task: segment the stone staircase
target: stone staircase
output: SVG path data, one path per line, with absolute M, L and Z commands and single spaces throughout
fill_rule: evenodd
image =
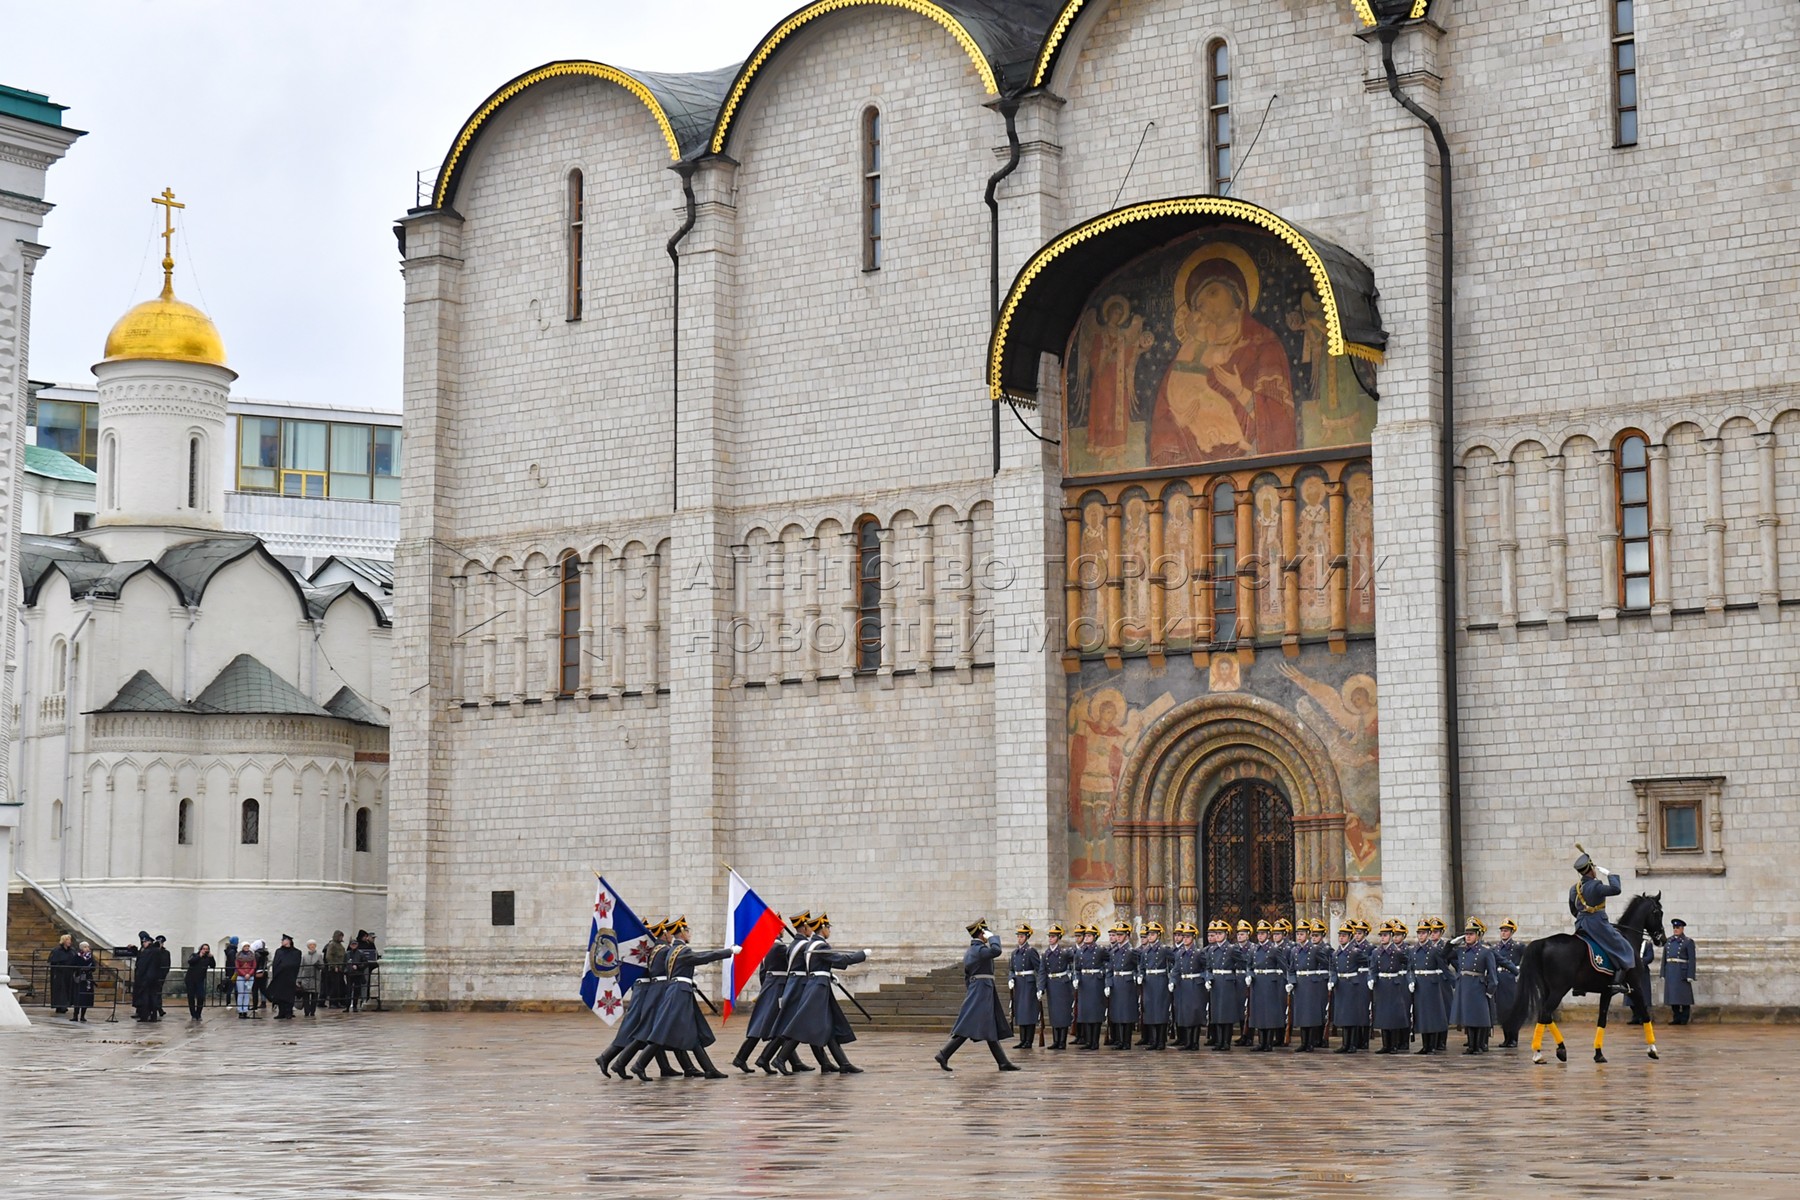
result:
M 44 1003 L 44 996 L 33 996 L 33 981 L 43 982 L 42 968 L 63 933 L 72 933 L 77 941 L 90 940 L 98 962 L 104 966 L 124 966 L 129 972 L 129 964 L 113 963 L 110 946 L 96 939 L 92 931 L 78 926 L 74 928 L 57 918 L 52 902 L 34 887 L 27 885 L 8 893 L 6 946 L 12 986 L 23 1004 Z
M 960 1008 L 966 991 L 961 965 L 957 964 L 912 977 L 901 982 L 882 985 L 869 993 L 858 993 L 857 998 L 873 1019 L 877 1028 L 948 1033 Z M 1007 996 L 1005 958 L 995 962 L 996 985 L 1004 1003 Z M 840 996 L 840 1003 L 854 1024 L 863 1025 L 860 1014 Z

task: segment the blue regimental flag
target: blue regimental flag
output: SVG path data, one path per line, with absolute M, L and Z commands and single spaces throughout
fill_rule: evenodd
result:
M 585 1005 L 606 1023 L 615 1024 L 622 1016 L 625 994 L 643 974 L 654 946 L 643 923 L 603 878 L 599 878 L 587 946 L 585 968 L 580 987 L 580 995 Z

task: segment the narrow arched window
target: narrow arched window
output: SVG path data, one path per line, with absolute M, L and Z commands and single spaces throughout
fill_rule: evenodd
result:
M 48 680 L 48 692 L 52 694 L 60 694 L 65 691 L 68 665 L 68 649 L 66 641 L 59 637 L 53 642 L 50 660 L 50 676 Z
M 883 263 L 882 236 L 882 126 L 880 111 L 873 106 L 864 111 L 862 124 L 863 232 L 863 271 L 878 271 Z
M 584 188 L 583 173 L 577 169 L 570 171 L 567 181 L 567 319 L 572 321 L 581 319 L 583 310 L 583 282 L 582 271 L 584 216 Z
M 352 810 L 349 804 L 345 802 L 342 812 L 342 846 L 347 849 L 352 848 Z
M 245 845 L 257 845 L 260 839 L 260 804 L 255 798 L 244 800 L 241 807 L 241 825 L 240 842 Z
M 52 840 L 59 840 L 63 837 L 64 825 L 64 806 L 62 801 L 56 800 L 52 802 L 50 811 L 51 815 L 50 819 L 51 823 L 50 834 Z
M 581 562 L 574 553 L 565 556 L 561 561 L 559 638 L 560 646 L 560 671 L 559 692 L 565 696 L 573 696 L 579 688 L 581 655 Z
M 1229 190 L 1232 176 L 1232 140 L 1230 110 L 1230 52 L 1225 40 L 1219 39 L 1209 43 L 1207 50 L 1208 89 L 1207 94 L 1207 132 L 1209 147 L 1209 170 L 1212 176 L 1213 193 L 1223 195 Z
M 355 832 L 354 849 L 358 852 L 369 852 L 371 848 L 371 832 L 372 810 L 367 807 L 359 807 L 355 814 Z
M 116 510 L 120 507 L 117 493 L 118 489 L 117 438 L 109 434 L 104 444 L 105 474 L 105 482 L 106 488 L 104 504 L 109 509 Z
M 1635 431 L 1626 431 L 1615 442 L 1616 495 L 1619 536 L 1619 593 L 1624 609 L 1648 609 L 1653 601 L 1652 573 L 1651 512 L 1646 438 Z
M 1215 487 L 1212 497 L 1212 556 L 1211 572 L 1213 581 L 1214 643 L 1227 643 L 1236 641 L 1238 602 L 1236 505 L 1235 489 L 1229 482 L 1222 482 Z
M 1638 140 L 1638 102 L 1636 78 L 1634 0 L 1612 0 L 1612 57 L 1613 103 L 1615 119 L 1615 146 L 1634 146 Z
M 179 845 L 189 845 L 192 841 L 192 829 L 191 824 L 193 803 L 191 799 L 185 797 L 179 801 L 177 816 L 177 841 Z
M 857 668 L 866 672 L 880 667 L 882 646 L 881 579 L 881 547 L 879 522 L 871 515 L 858 522 L 856 534 L 857 627 L 855 632 L 857 649 Z
M 191 437 L 188 445 L 187 506 L 190 510 L 199 508 L 201 457 L 199 437 Z

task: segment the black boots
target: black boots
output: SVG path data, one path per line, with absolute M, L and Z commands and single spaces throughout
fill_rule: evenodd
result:
M 704 1077 L 708 1079 L 723 1079 L 728 1077 L 717 1069 L 710 1059 L 704 1047 L 694 1050 L 694 1056 L 702 1070 Z
M 758 1039 L 746 1037 L 737 1054 L 731 1061 L 731 1065 L 742 1073 L 749 1074 L 752 1069 L 749 1064 L 749 1056 L 757 1044 Z
M 1014 1045 L 1013 1049 L 1025 1049 L 1033 1047 L 1036 1028 L 1035 1024 L 1023 1024 L 1018 1027 L 1019 1039 Z
M 999 1070 L 1003 1072 L 1016 1071 L 1021 1070 L 1018 1066 L 1008 1060 L 1005 1050 L 999 1040 L 987 1042 Z
M 961 1036 L 952 1036 L 946 1045 L 933 1057 L 941 1069 L 947 1072 L 952 1070 L 948 1060 L 965 1043 L 967 1039 Z
M 835 1040 L 827 1044 L 826 1048 L 835 1064 L 837 1073 L 846 1074 L 855 1074 L 862 1073 L 862 1069 L 851 1064 L 844 1052 L 841 1044 Z M 825 1063 L 821 1062 L 822 1069 Z

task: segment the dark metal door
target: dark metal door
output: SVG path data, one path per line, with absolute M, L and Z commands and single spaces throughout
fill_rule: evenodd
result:
M 1225 919 L 1235 924 L 1239 919 L 1272 921 L 1293 915 L 1294 846 L 1291 804 L 1275 785 L 1259 780 L 1243 780 L 1230 785 L 1214 799 L 1203 820 L 1201 834 L 1204 857 L 1205 907 L 1202 920 Z

